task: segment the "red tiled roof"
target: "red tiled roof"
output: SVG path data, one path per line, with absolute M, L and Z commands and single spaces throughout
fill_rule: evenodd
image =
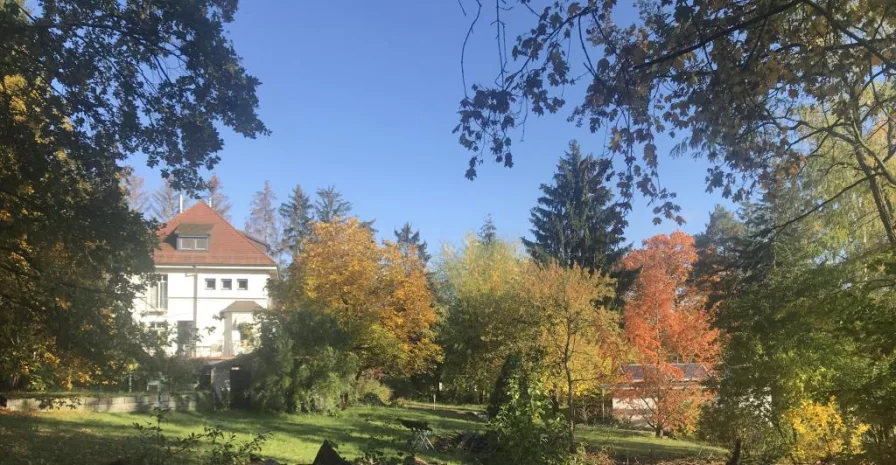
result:
M 187 264 L 226 265 L 253 265 L 276 266 L 276 262 L 270 257 L 251 239 L 228 223 L 224 218 L 205 203 L 200 201 L 166 223 L 159 231 L 160 245 L 154 252 L 154 264 L 159 265 Z M 209 235 L 209 251 L 181 251 L 176 249 L 176 236 L 173 231 L 181 224 L 212 225 Z

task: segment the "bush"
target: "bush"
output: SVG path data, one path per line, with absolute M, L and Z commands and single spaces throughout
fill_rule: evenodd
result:
M 354 399 L 366 405 L 370 405 L 383 406 L 388 405 L 392 398 L 392 390 L 381 382 L 376 371 L 372 370 L 365 370 L 354 383 Z
M 741 443 L 740 465 L 762 465 L 779 462 L 787 453 L 787 446 L 774 422 L 778 419 L 766 403 L 759 400 L 745 399 L 732 399 L 725 397 L 703 406 L 697 432 L 699 438 L 733 450 L 737 441 Z
M 331 412 L 344 406 L 352 395 L 355 376 L 358 372 L 358 357 L 338 345 L 341 333 L 332 317 L 305 311 L 294 311 L 261 315 L 259 336 L 260 346 L 253 366 L 254 382 L 252 390 L 257 407 L 264 410 L 287 412 Z
M 549 399 L 524 370 L 519 374 L 506 378 L 506 400 L 490 424 L 490 432 L 494 438 L 495 450 L 494 463 L 503 464 L 560 465 L 569 463 L 571 459 L 570 434 L 566 420 L 560 415 L 552 413 Z
M 487 412 L 490 418 L 494 418 L 499 412 L 503 406 L 509 403 L 511 399 L 509 392 L 511 388 L 510 384 L 514 378 L 524 377 L 522 357 L 518 354 L 510 354 L 505 358 L 489 399 L 487 408 Z M 517 381 L 522 381 L 527 384 L 522 378 Z
M 842 417 L 835 404 L 833 397 L 826 405 L 810 401 L 803 401 L 797 406 L 785 413 L 784 417 L 793 431 L 793 440 L 791 454 L 796 460 L 802 463 L 831 463 L 863 452 L 861 443 L 862 437 L 868 429 L 866 425 L 850 422 Z

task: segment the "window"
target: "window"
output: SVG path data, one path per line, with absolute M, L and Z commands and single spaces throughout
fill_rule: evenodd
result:
M 248 280 L 246 279 L 238 279 L 237 282 L 238 286 L 238 290 L 248 290 Z
M 151 306 L 157 309 L 167 309 L 168 297 L 168 276 L 165 274 L 158 276 L 156 281 L 150 284 L 148 291 L 148 299 Z
M 160 335 L 164 334 L 168 327 L 167 322 L 150 322 L 148 326 L 150 330 Z
M 182 320 L 177 322 L 177 337 L 176 341 L 177 345 L 177 352 L 183 354 L 192 350 L 198 335 L 196 332 L 195 322 L 191 320 Z
M 178 250 L 193 250 L 204 251 L 208 250 L 208 243 L 209 239 L 208 236 L 197 236 L 193 237 L 187 236 L 179 236 L 177 240 Z
M 215 290 L 216 288 L 216 279 L 212 278 L 206 278 L 205 281 L 205 289 L 208 290 Z
M 232 279 L 223 279 L 221 280 L 222 286 L 222 290 L 231 290 L 232 288 Z

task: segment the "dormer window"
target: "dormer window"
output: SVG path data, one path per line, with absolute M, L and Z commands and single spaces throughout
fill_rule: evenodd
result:
M 176 238 L 177 250 L 186 251 L 209 251 L 209 239 L 212 225 L 204 224 L 190 224 L 182 223 L 173 231 Z
M 177 246 L 178 250 L 195 251 L 208 251 L 208 236 L 184 237 L 180 235 L 177 239 Z

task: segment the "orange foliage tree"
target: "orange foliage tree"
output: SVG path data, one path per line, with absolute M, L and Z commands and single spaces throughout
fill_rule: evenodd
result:
M 670 235 L 657 235 L 645 240 L 642 248 L 630 252 L 623 262 L 625 269 L 640 270 L 626 303 L 624 317 L 625 333 L 633 348 L 638 365 L 629 371 L 643 374 L 642 379 L 630 380 L 629 387 L 620 391 L 636 414 L 640 414 L 661 438 L 665 430 L 684 431 L 692 430 L 696 422 L 700 404 L 706 399 L 700 386 L 689 379 L 699 372 L 711 370 L 718 354 L 717 331 L 711 328 L 708 316 L 705 311 L 705 296 L 687 282 L 697 257 L 693 237 L 678 230 Z M 683 366 L 676 363 L 693 364 Z
M 394 375 L 407 375 L 429 371 L 442 353 L 433 340 L 432 328 L 437 319 L 424 265 L 416 253 L 404 254 L 396 244 L 388 241 L 381 245 L 376 243 L 371 229 L 354 218 L 325 223 L 315 223 L 290 268 L 286 282 L 277 286 L 278 305 L 284 310 L 299 309 L 323 313 L 334 317 L 349 339 L 347 346 L 360 357 L 361 369 L 377 368 Z

